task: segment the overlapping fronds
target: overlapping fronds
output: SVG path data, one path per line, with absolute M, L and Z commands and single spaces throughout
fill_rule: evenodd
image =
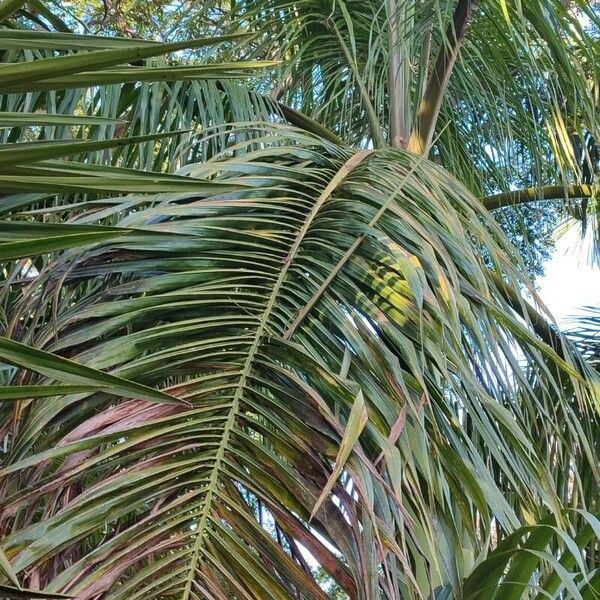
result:
M 583 1 L 566 4 L 559 0 L 523 4 L 496 0 L 450 2 L 391 0 L 385 3 L 317 2 L 310 0 L 295 3 L 254 0 L 208 11 L 203 5 L 189 10 L 195 33 L 212 37 L 217 31 L 235 38 L 220 45 L 220 56 L 239 59 L 241 54 L 280 62 L 280 67 L 260 81 L 253 82 L 251 89 L 271 96 L 308 115 L 352 145 L 386 144 L 403 147 L 425 127 L 425 136 L 432 135 L 434 157 L 479 195 L 512 189 L 561 183 L 592 183 L 597 166 L 596 125 L 598 18 L 595 9 Z M 265 97 L 230 85 L 222 99 L 216 92 L 184 81 L 117 88 L 98 88 L 94 112 L 131 121 L 130 131 L 138 133 L 252 120 L 279 112 Z M 13 53 L 39 53 L 51 48 L 41 32 L 4 30 L 2 42 Z M 168 69 L 170 79 L 218 78 L 221 96 L 228 70 L 210 65 Z M 158 156 L 145 154 L 133 164 L 157 170 L 157 165 L 180 166 L 181 152 L 164 150 Z M 47 102 L 68 113 L 80 101 L 81 93 L 74 93 L 68 100 Z M 53 43 L 79 48 L 91 41 L 64 36 Z M 440 104 L 441 115 L 423 113 L 426 104 Z M 451 76 L 441 88 L 433 85 L 438 76 Z M 456 63 L 446 60 L 453 46 L 457 47 Z M 142 45 L 141 40 L 131 39 L 116 42 Z M 98 38 L 97 44 L 110 44 L 111 38 Z M 141 80 L 140 68 L 128 67 Z M 46 101 L 35 95 L 27 103 Z M 229 64 L 233 74 L 242 67 Z M 200 51 L 199 58 L 211 55 Z
M 524 178 L 528 185 L 551 182 L 561 170 L 565 177 L 581 176 L 582 162 L 581 152 L 585 134 L 596 135 L 595 91 L 597 76 L 597 15 L 587 2 L 544 2 L 526 3 L 489 0 L 482 2 L 418 2 L 389 0 L 385 3 L 303 1 L 294 3 L 269 1 L 265 2 L 241 2 L 221 19 L 224 31 L 256 30 L 264 35 L 249 41 L 258 55 L 283 61 L 274 92 L 350 141 L 360 145 L 392 138 L 392 109 L 399 111 L 404 138 L 395 145 L 405 144 L 417 125 L 423 100 L 434 100 L 430 84 L 446 49 L 453 44 L 459 46 L 458 61 L 450 66 L 449 97 L 444 97 L 445 85 L 438 91 L 443 100 L 442 116 L 437 124 L 439 159 L 478 191 L 495 191 L 492 186 L 504 189 L 507 181 L 519 185 Z M 574 146 L 577 135 L 580 140 L 579 150 Z M 236 24 L 228 30 L 227 22 Z
M 482 179 L 474 175 L 473 182 L 483 193 L 559 183 L 590 183 L 596 168 L 594 153 L 585 148 L 588 137 L 597 138 L 597 48 L 598 16 L 587 2 L 564 3 L 560 2 L 484 2 L 475 13 L 471 29 L 466 37 L 460 58 L 449 84 L 449 92 L 439 124 L 440 131 L 448 124 L 439 141 L 442 156 L 447 155 L 446 165 L 464 181 L 468 181 L 466 168 L 470 161 L 478 172 L 486 174 Z
M 412 2 L 239 2 L 188 11 L 196 40 L 177 32 L 175 44 L 76 35 L 40 2 L 0 1 L 0 136 L 0 267 L 0 595 L 160 600 L 326 598 L 322 578 L 353 599 L 594 598 L 598 593 L 598 383 L 595 375 L 541 308 L 524 303 L 520 292 L 531 288 L 521 259 L 485 209 L 537 194 L 538 185 L 555 185 L 556 198 L 594 185 L 596 16 L 583 2 Z M 534 190 L 499 196 L 499 191 L 532 186 Z M 262 79 L 238 83 L 261 67 Z M 317 137 L 280 125 L 285 119 Z
M 2 404 L 4 431 L 10 439 L 1 470 L 3 546 L 14 570 L 28 583 L 81 598 L 325 598 L 312 576 L 307 551 L 352 598 L 432 597 L 436 592 L 460 596 L 465 578 L 491 546 L 518 527 L 550 517 L 563 526 L 553 556 L 571 551 L 568 525 L 588 522 L 580 513 L 564 518 L 565 507 L 597 509 L 596 422 L 584 366 L 572 359 L 568 345 L 555 332 L 559 353 L 542 339 L 552 328 L 532 321 L 513 290 L 527 283 L 518 270 L 519 260 L 480 205 L 457 181 L 430 162 L 397 150 L 354 152 L 299 135 L 276 131 L 277 145 L 217 157 L 189 169 L 191 177 L 227 188 L 206 197 L 189 191 L 137 201 L 134 212 L 110 202 L 94 211 L 71 208 L 72 226 L 110 225 L 130 232 L 127 236 L 55 255 L 23 289 L 5 333 L 14 340 L 162 391 L 179 400 L 174 405 L 92 390 Z M 52 384 L 52 378 L 15 370 L 18 385 Z M 579 549 L 575 564 L 584 567 L 572 585 L 585 585 L 585 560 Z M 332 493 L 320 498 L 329 481 Z M 566 584 L 561 571 L 558 590 Z
M 3 194 L 14 193 L 0 204 L 2 234 L 0 255 L 3 260 L 23 258 L 21 243 L 37 238 L 36 253 L 78 246 L 97 239 L 112 236 L 110 230 L 96 231 L 59 227 L 65 214 L 59 207 L 66 201 L 92 201 L 99 195 L 129 193 L 155 193 L 199 188 L 187 179 L 166 174 L 191 161 L 199 160 L 197 137 L 204 129 L 225 124 L 242 116 L 237 111 L 249 104 L 258 116 L 267 116 L 266 105 L 258 93 L 250 97 L 244 87 L 236 88 L 228 79 L 244 77 L 273 63 L 268 61 L 242 61 L 224 62 L 215 60 L 215 47 L 239 41 L 240 35 L 202 38 L 163 44 L 136 39 L 103 37 L 25 28 L 18 17 L 23 3 L 9 3 L 0 15 L 5 26 L 0 31 L 0 137 L 0 182 Z M 29 207 L 49 209 L 53 216 L 42 223 L 23 221 L 17 225 L 8 223 L 11 214 Z M 191 49 L 201 54 L 191 65 L 175 53 Z M 7 265 L 10 279 L 21 270 L 22 264 Z M 226 131 L 214 145 L 218 149 L 228 142 Z
M 215 46 L 237 41 L 239 36 L 190 40 L 173 44 L 144 43 L 137 40 L 23 30 L 4 29 L 0 31 L 0 48 L 4 50 L 2 95 L 2 141 L 11 143 L 62 139 L 79 140 L 117 140 L 114 147 L 123 146 L 127 137 L 171 132 L 172 136 L 157 147 L 150 138 L 143 145 L 113 151 L 108 143 L 98 150 L 82 148 L 86 161 L 157 172 L 175 170 L 190 160 L 198 160 L 195 137 L 205 129 L 233 121 L 245 120 L 251 111 L 258 118 L 269 115 L 265 102 L 258 93 L 250 97 L 243 87 L 233 85 L 227 80 L 246 76 L 273 63 L 268 61 L 238 61 L 226 63 L 214 61 Z M 163 54 L 186 48 L 201 48 L 205 57 L 205 64 L 168 61 Z M 143 66 L 143 56 L 155 57 L 150 65 Z M 16 70 L 13 79 L 18 82 L 11 86 L 7 75 Z M 55 56 L 56 50 L 69 51 L 62 56 Z
M 223 11 L 215 21 L 223 32 L 251 31 L 260 34 L 247 41 L 253 56 L 282 61 L 271 81 L 271 96 L 313 117 L 344 140 L 358 147 L 390 145 L 427 153 L 453 173 L 478 196 L 518 189 L 533 189 L 535 200 L 547 197 L 544 186 L 561 185 L 566 215 L 592 208 L 592 203 L 568 193 L 568 185 L 595 184 L 598 168 L 597 127 L 598 33 L 600 29 L 597 8 L 586 1 L 565 3 L 560 0 L 527 2 L 493 0 L 452 2 L 397 0 L 382 2 L 303 0 L 299 2 L 250 0 Z M 503 221 L 515 240 L 527 234 L 518 221 L 531 217 L 531 211 L 509 209 Z M 529 263 L 538 260 L 536 250 Z M 548 216 L 549 227 L 556 222 Z

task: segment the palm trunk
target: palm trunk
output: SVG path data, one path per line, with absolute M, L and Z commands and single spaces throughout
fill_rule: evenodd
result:
M 389 62 L 388 73 L 390 128 L 390 146 L 397 148 L 405 148 L 409 138 L 407 111 L 409 107 L 406 101 L 406 87 L 407 83 L 406 72 L 406 66 L 407 57 L 402 54 L 401 39 L 399 28 L 398 0 L 386 0 L 386 5 L 389 27 Z
M 411 134 L 408 146 L 409 151 L 424 155 L 428 155 L 432 142 L 434 133 L 442 102 L 445 95 L 450 77 L 469 24 L 474 4 L 474 0 L 459 0 L 454 13 L 453 20 L 446 33 L 445 42 L 441 49 L 433 72 L 428 82 L 427 87 L 419 108 L 416 127 Z

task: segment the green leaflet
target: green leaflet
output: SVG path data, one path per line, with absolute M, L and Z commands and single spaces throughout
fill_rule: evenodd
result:
M 131 230 L 99 226 L 71 225 L 65 225 L 49 223 L 13 222 L 0 222 L 0 230 L 3 236 L 3 240 L 0 244 L 0 260 L 21 259 L 25 257 L 32 257 L 39 254 L 102 242 L 132 234 Z M 144 235 L 144 231 L 139 234 Z
M 86 392 L 100 391 L 103 388 L 101 386 L 85 385 L 40 385 L 38 386 L 3 386 L 0 390 L 0 402 L 9 401 L 18 401 L 23 399 L 49 397 Z
M 352 406 L 340 445 L 332 472 L 326 484 L 318 498 L 312 510 L 309 520 L 312 520 L 319 510 L 322 504 L 329 496 L 342 471 L 368 420 L 368 415 L 362 392 L 359 391 Z
M 12 568 L 10 562 L 1 547 L 0 549 L 0 572 L 4 574 L 15 586 L 20 587 L 17 577 Z
M 31 163 L 76 154 L 95 151 L 107 148 L 113 148 L 163 139 L 179 135 L 186 132 L 168 132 L 142 136 L 136 136 L 103 140 L 88 140 L 76 142 L 60 141 L 40 141 L 27 144 L 0 144 L 0 168 L 23 163 Z
M 23 127 L 33 125 L 101 125 L 108 125 L 122 123 L 122 120 L 97 116 L 80 116 L 64 114 L 54 114 L 38 112 L 28 113 L 0 111 L 0 127 L 4 128 L 15 127 Z
M 28 49 L 35 48 L 43 48 L 61 50 L 69 49 L 80 50 L 120 48 L 134 47 L 140 45 L 159 44 L 155 42 L 134 38 L 125 38 L 67 33 L 50 31 L 7 29 L 2 29 L 0 33 L 0 48 L 5 49 L 24 48 Z
M 97 386 L 110 393 L 150 400 L 160 402 L 177 402 L 174 398 L 166 394 L 139 384 L 111 375 L 104 373 L 50 353 L 35 349 L 4 337 L 0 337 L 0 358 L 12 364 L 38 372 L 55 379 L 69 383 Z
M 183 80 L 210 79 L 238 79 L 251 75 L 254 70 L 271 67 L 277 64 L 272 61 L 239 61 L 234 63 L 218 63 L 214 65 L 157 67 L 128 67 L 114 68 L 97 71 L 80 71 L 65 77 L 51 77 L 37 81 L 27 80 L 23 82 L 4 87 L 0 85 L 0 89 L 6 93 L 83 88 L 95 85 L 106 85 L 122 83 L 145 82 L 155 82 L 160 81 L 171 82 Z
M 65 174 L 60 174 L 56 176 L 34 175 L 0 175 L 0 181 L 5 191 L 22 192 L 66 192 L 99 193 L 104 192 L 125 193 L 195 192 L 203 195 L 213 192 L 221 192 L 225 193 L 239 189 L 237 185 L 222 185 L 218 183 L 205 182 L 185 177 L 175 178 L 167 176 L 157 176 L 144 174 L 120 175 L 117 171 L 114 175 L 101 173 L 91 176 L 68 176 L 68 163 L 64 170 Z
M 0 260 L 12 260 L 54 251 L 67 249 L 110 240 L 120 236 L 127 235 L 128 231 L 114 232 L 100 232 L 94 233 L 71 233 L 49 237 L 41 237 L 31 240 L 16 242 L 0 243 Z M 0 228 L 3 226 L 0 221 Z
M 10 64 L 0 64 L 0 92 L 4 91 L 24 82 L 35 82 L 41 79 L 55 78 L 78 73 L 91 69 L 99 72 L 104 68 L 165 54 L 185 49 L 196 49 L 226 41 L 239 39 L 244 35 L 232 35 L 219 38 L 205 38 L 173 43 L 136 45 L 130 47 L 105 50 L 95 50 L 83 53 L 51 58 L 46 58 L 31 62 Z

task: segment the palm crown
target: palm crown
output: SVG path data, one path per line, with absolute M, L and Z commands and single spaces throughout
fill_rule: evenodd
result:
M 4 144 L 0 148 L 2 301 L 1 469 L 0 589 L 8 596 L 99 598 L 325 598 L 332 592 L 352 598 L 594 598 L 598 588 L 598 382 L 592 368 L 553 324 L 536 296 L 521 259 L 488 210 L 547 197 L 563 198 L 566 210 L 594 210 L 597 17 L 585 2 L 409 2 L 246 2 L 194 8 L 186 19 L 197 38 L 168 43 L 75 34 L 42 3 L 0 2 L 1 89 Z

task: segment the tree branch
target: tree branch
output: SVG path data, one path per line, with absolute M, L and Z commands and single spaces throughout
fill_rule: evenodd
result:
M 486 209 L 490 210 L 542 200 L 551 200 L 577 198 L 586 198 L 592 196 L 596 187 L 591 185 L 570 185 L 568 186 L 558 185 L 551 186 L 537 187 L 520 190 L 501 193 L 482 198 L 482 203 Z
M 412 131 L 408 145 L 408 150 L 417 154 L 427 155 L 430 149 L 441 106 L 454 65 L 457 59 L 460 48 L 468 27 L 474 6 L 474 0 L 459 0 L 454 12 L 453 19 L 446 33 L 446 40 L 441 49 L 434 69 L 429 80 L 417 114 L 416 128 Z

